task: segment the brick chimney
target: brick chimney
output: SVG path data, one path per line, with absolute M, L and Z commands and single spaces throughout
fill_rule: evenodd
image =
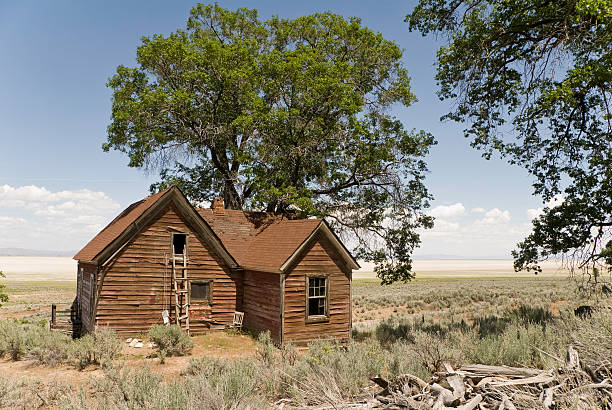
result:
M 223 214 L 224 212 L 224 202 L 222 197 L 218 197 L 213 200 L 212 207 L 212 209 L 214 214 Z

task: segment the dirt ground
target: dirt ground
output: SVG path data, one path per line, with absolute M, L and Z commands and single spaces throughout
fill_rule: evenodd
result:
M 252 337 L 242 334 L 238 334 L 221 331 L 214 331 L 207 334 L 193 337 L 194 347 L 189 356 L 167 357 L 165 364 L 160 364 L 159 360 L 155 355 L 154 349 L 146 347 L 140 348 L 129 347 L 128 343 L 124 340 L 124 345 L 121 355 L 116 362 L 123 363 L 126 368 L 149 366 L 152 371 L 162 375 L 165 380 L 169 381 L 178 376 L 188 367 L 190 359 L 195 358 L 207 357 L 223 359 L 233 359 L 254 356 L 256 349 L 256 344 Z M 6 357 L 0 360 L 0 376 L 9 376 L 13 378 L 25 377 L 38 379 L 45 383 L 56 381 L 67 383 L 75 387 L 85 385 L 90 377 L 102 377 L 102 370 L 96 366 L 92 366 L 81 371 L 72 366 L 63 365 L 56 367 L 48 367 L 35 365 L 33 360 L 12 361 Z

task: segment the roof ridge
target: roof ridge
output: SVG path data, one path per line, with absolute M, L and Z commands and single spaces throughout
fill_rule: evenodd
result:
M 127 207 L 108 224 L 78 252 L 74 255 L 73 259 L 80 260 L 92 260 L 122 232 L 133 222 L 137 219 L 162 197 L 174 187 L 170 187 L 158 192 L 150 195 L 142 199 L 131 204 Z
M 271 212 L 228 209 L 221 213 L 216 213 L 210 208 L 197 208 L 189 205 L 209 228 L 223 249 L 234 262 L 243 267 L 275 272 L 279 272 L 282 266 L 302 245 L 325 219 L 319 218 L 299 218 L 294 214 L 282 214 Z M 79 260 L 94 260 L 100 253 L 123 233 L 130 225 L 144 214 L 168 192 L 174 188 L 170 187 L 131 204 L 125 209 L 73 257 Z M 178 190 L 182 198 L 186 201 L 184 195 Z

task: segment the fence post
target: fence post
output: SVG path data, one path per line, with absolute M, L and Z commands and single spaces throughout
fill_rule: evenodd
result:
M 53 328 L 55 326 L 56 322 L 56 305 L 54 304 L 52 304 L 51 315 L 51 328 Z

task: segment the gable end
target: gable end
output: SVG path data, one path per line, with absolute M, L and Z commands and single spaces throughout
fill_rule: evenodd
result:
M 220 240 L 210 227 L 195 210 L 180 191 L 177 187 L 173 187 L 164 195 L 159 199 L 96 255 L 90 262 L 100 265 L 104 265 L 111 260 L 139 233 L 157 218 L 171 203 L 175 206 L 177 210 L 187 223 L 194 227 L 195 233 L 208 243 L 219 256 L 227 263 L 228 267 L 234 269 L 238 268 L 238 264 L 235 260 L 229 253 Z

